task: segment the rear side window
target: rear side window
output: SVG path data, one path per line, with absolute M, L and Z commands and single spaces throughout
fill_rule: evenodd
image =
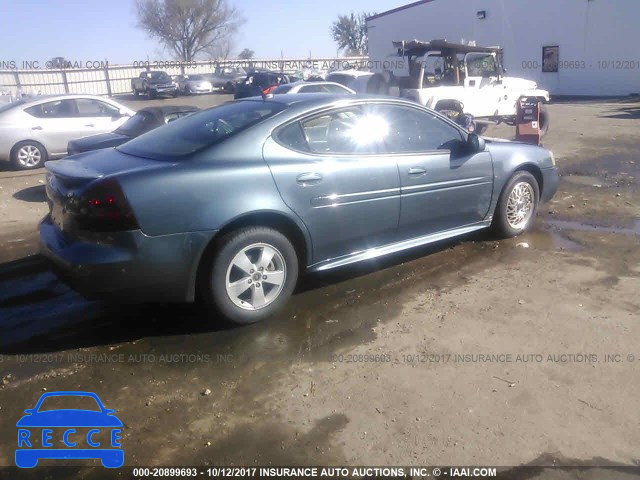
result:
M 310 151 L 303 131 L 299 122 L 294 123 L 286 126 L 279 131 L 276 135 L 276 140 L 287 148 L 300 151 Z
M 349 108 L 331 111 L 308 119 L 301 122 L 303 132 L 311 152 L 325 154 L 369 154 L 378 153 L 380 140 L 379 125 L 380 120 L 369 115 L 364 115 L 360 106 L 349 107 Z
M 75 101 L 71 99 L 64 100 L 60 100 L 42 103 L 28 108 L 23 111 L 37 118 L 64 118 L 77 117 L 78 115 Z
M 122 152 L 136 156 L 153 159 L 173 161 L 180 160 L 199 151 L 214 145 L 272 116 L 285 109 L 285 105 L 274 102 L 252 101 L 241 101 L 229 103 L 187 116 L 178 122 L 172 122 L 151 131 L 117 148 Z

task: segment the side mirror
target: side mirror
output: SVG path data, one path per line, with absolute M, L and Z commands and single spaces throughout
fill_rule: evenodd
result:
M 485 140 L 474 133 L 470 133 L 467 138 L 467 145 L 470 151 L 474 153 L 480 152 L 485 150 Z

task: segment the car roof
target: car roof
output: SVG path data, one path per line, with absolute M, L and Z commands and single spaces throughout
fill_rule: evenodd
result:
M 296 93 L 284 95 L 269 95 L 264 98 L 260 96 L 247 97 L 235 101 L 259 101 L 280 103 L 291 107 L 295 106 L 301 109 L 311 109 L 324 106 L 329 106 L 339 103 L 351 103 L 363 100 L 370 100 L 387 101 L 393 103 L 409 105 L 414 107 L 418 105 L 415 101 L 398 97 L 393 97 L 385 95 L 361 94 L 350 95 L 327 93 Z
M 138 112 L 147 111 L 145 112 L 167 114 L 178 112 L 189 111 L 199 111 L 200 109 L 199 107 L 184 105 L 166 105 L 164 106 L 155 106 L 145 107 L 138 110 Z
M 88 94 L 47 94 L 45 95 L 37 95 L 33 97 L 25 98 L 25 103 L 22 104 L 22 106 L 26 107 L 46 102 L 69 99 L 87 98 L 91 99 L 114 102 L 115 101 L 108 98 L 96 95 Z
M 300 80 L 298 81 L 286 84 L 282 84 L 285 86 L 289 86 L 310 85 L 336 85 L 343 88 L 348 88 L 343 85 L 336 82 L 326 81 L 312 81 Z
M 351 69 L 349 70 L 341 70 L 330 72 L 327 76 L 335 74 L 346 75 L 357 77 L 367 75 L 373 75 L 373 72 L 359 70 Z

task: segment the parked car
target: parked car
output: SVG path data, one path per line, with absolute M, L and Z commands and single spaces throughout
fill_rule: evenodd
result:
M 272 90 L 270 93 L 275 94 L 313 93 L 324 93 L 343 94 L 351 95 L 357 93 L 352 90 L 338 83 L 333 82 L 315 81 L 298 81 L 292 83 L 281 85 Z
M 247 72 L 241 67 L 232 68 L 228 67 L 226 68 L 218 67 L 210 77 L 213 88 L 222 90 L 228 93 L 234 93 L 238 83 L 243 81 L 247 76 Z
M 326 77 L 326 81 L 335 82 L 345 86 L 353 90 L 357 93 L 367 93 L 367 83 L 374 74 L 370 72 L 352 69 L 353 70 L 344 70 L 331 72 Z
M 112 132 L 88 136 L 73 140 L 68 143 L 67 150 L 68 155 L 72 155 L 88 151 L 118 146 L 144 133 L 200 110 L 199 108 L 192 106 L 180 106 L 170 105 L 168 106 L 146 107 L 138 111 L 123 124 Z
M 178 89 L 180 93 L 185 95 L 207 93 L 213 93 L 213 87 L 210 76 L 203 74 L 192 74 L 186 75 L 178 75 L 174 80 L 177 84 Z
M 293 291 L 300 272 L 324 271 L 489 228 L 504 237 L 517 236 L 531 227 L 538 205 L 554 196 L 559 180 L 553 154 L 542 146 L 485 139 L 467 132 L 443 115 L 408 100 L 390 97 L 301 94 L 245 99 L 202 111 L 147 133 L 116 148 L 84 153 L 72 159 L 46 163 L 50 212 L 38 226 L 42 250 L 74 288 L 89 295 L 141 301 L 192 301 L 200 295 L 215 319 L 217 311 L 236 323 L 250 323 L 267 318 L 284 305 Z
M 278 86 L 290 82 L 288 76 L 279 72 L 263 71 L 259 71 L 248 74 L 243 82 L 237 84 L 234 96 L 235 99 L 268 94 Z
M 178 96 L 178 87 L 167 73 L 163 71 L 144 71 L 139 74 L 139 77 L 131 80 L 131 88 L 135 96 L 142 94 L 146 95 L 150 99 L 156 98 L 160 96 Z
M 0 107 L 0 161 L 10 161 L 17 169 L 32 169 L 41 167 L 46 160 L 67 156 L 67 145 L 70 140 L 84 136 L 112 131 L 126 122 L 128 118 L 134 115 L 134 111 L 108 98 L 86 95 L 62 95 L 58 96 L 40 96 L 19 100 Z

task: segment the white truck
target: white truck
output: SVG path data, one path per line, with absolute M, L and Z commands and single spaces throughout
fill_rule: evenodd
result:
M 534 97 L 544 103 L 549 101 L 549 93 L 537 87 L 535 81 L 505 76 L 502 64 L 502 49 L 498 47 L 480 47 L 473 45 L 451 43 L 444 40 L 433 40 L 428 42 L 413 40 L 392 42 L 398 53 L 386 58 L 383 63 L 385 71 L 369 82 L 369 92 L 396 94 L 413 100 L 432 109 L 443 112 L 453 119 L 463 113 L 472 115 L 475 119 L 477 133 L 482 134 L 490 124 L 506 123 L 515 126 L 517 101 L 522 97 Z M 549 125 L 548 111 L 543 107 L 540 113 L 540 126 L 542 136 L 547 132 Z

